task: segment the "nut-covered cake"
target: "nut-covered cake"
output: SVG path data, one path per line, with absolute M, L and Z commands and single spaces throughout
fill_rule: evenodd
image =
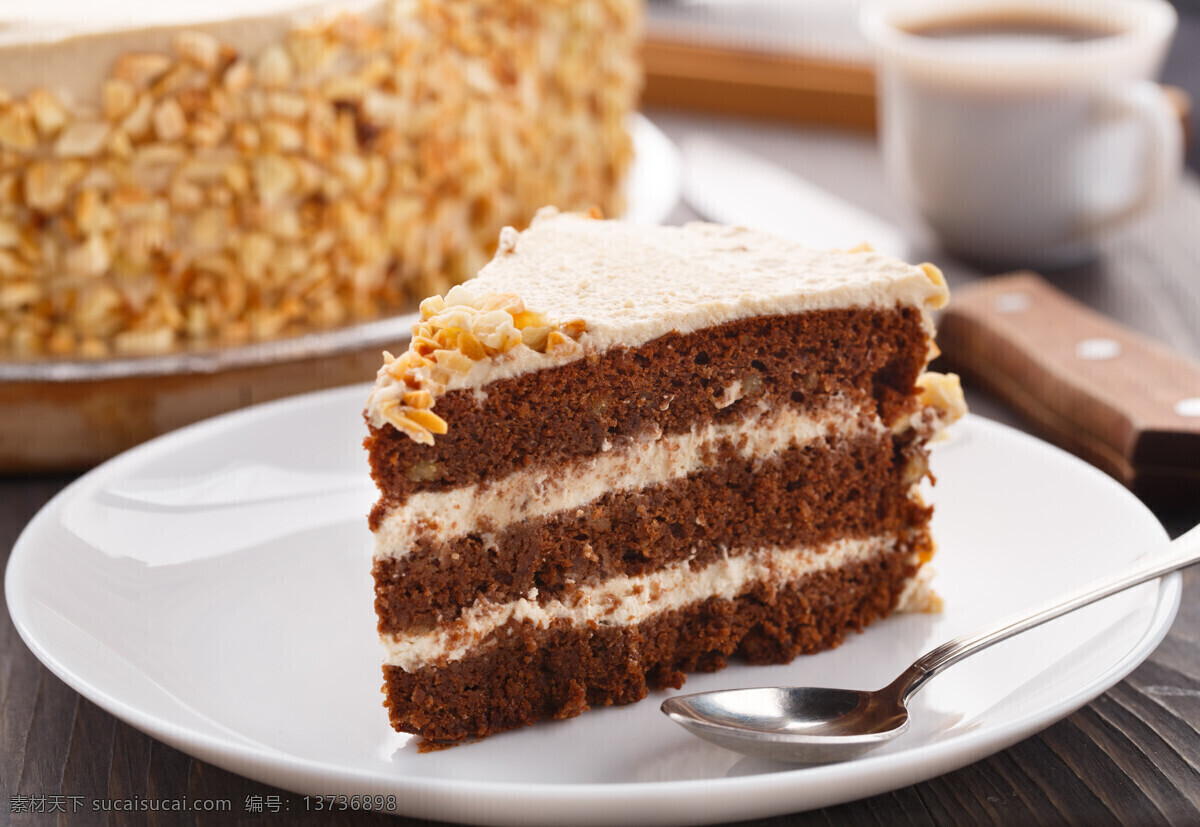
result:
M 926 443 L 964 410 L 957 378 L 924 371 L 935 349 L 930 311 L 946 301 L 945 281 L 932 265 L 912 266 L 867 250 L 819 253 L 754 231 L 710 225 L 640 227 L 547 210 L 523 233 L 505 229 L 495 259 L 473 280 L 424 302 L 409 350 L 383 364 L 367 405 L 369 462 L 381 495 L 369 519 L 376 538 L 374 572 L 387 706 L 393 727 L 435 741 L 453 741 L 643 698 L 650 689 L 681 686 L 686 671 L 719 669 L 734 655 L 755 663 L 778 663 L 835 646 L 848 634 L 898 609 L 930 609 L 937 601 L 928 588 L 931 510 L 916 491 L 928 468 Z
M 154 3 L 17 0 L 0 4 L 0 356 L 155 354 L 187 345 L 234 343 L 341 324 L 409 305 L 474 273 L 489 259 L 499 228 L 524 225 L 542 203 L 559 203 L 620 213 L 620 183 L 632 156 L 626 122 L 641 85 L 635 53 L 640 24 L 638 0 L 260 0 Z

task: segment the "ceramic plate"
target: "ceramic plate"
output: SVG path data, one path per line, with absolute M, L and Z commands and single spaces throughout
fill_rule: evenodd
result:
M 946 671 L 914 699 L 911 731 L 869 757 L 841 765 L 800 768 L 742 757 L 693 738 L 657 711 L 665 692 L 628 707 L 606 708 L 422 756 L 411 738 L 390 731 L 381 702 L 380 648 L 376 640 L 366 514 L 375 498 L 361 446 L 364 387 L 351 387 L 275 402 L 200 423 L 140 446 L 77 480 L 36 515 L 14 548 L 5 582 L 9 609 L 24 641 L 52 671 L 90 700 L 141 730 L 205 761 L 289 791 L 293 812 L 314 806 L 304 795 L 392 795 L 396 812 L 418 817 L 493 824 L 704 823 L 750 819 L 837 803 L 904 786 L 968 764 L 1034 733 L 1100 694 L 1143 660 L 1167 632 L 1181 596 L 1179 575 L 1138 587 L 992 648 Z M 948 638 L 1060 594 L 1164 545 L 1167 534 L 1141 503 L 1107 477 L 1057 449 L 989 421 L 968 416 L 934 452 L 938 588 L 946 604 L 942 614 L 900 616 L 883 621 L 835 650 L 778 667 L 739 666 L 689 679 L 684 691 L 755 685 L 806 684 L 872 688 L 886 683 L 919 654 Z

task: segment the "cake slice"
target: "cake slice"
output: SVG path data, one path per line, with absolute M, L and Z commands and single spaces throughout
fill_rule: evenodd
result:
M 924 371 L 935 350 L 930 312 L 947 301 L 945 281 L 932 265 L 912 266 L 870 251 L 818 252 L 750 230 L 703 224 L 647 228 L 544 209 L 526 232 L 503 231 L 496 258 L 473 280 L 425 302 L 408 351 L 382 366 L 366 409 L 371 470 L 381 495 L 369 518 L 375 538 L 374 572 L 387 706 L 393 727 L 435 741 L 454 741 L 644 698 L 650 689 L 681 686 L 687 671 L 720 669 L 732 655 L 756 663 L 778 663 L 835 646 L 848 634 L 898 609 L 931 609 L 935 600 L 927 586 L 931 511 L 916 491 L 927 470 L 927 442 L 964 410 L 957 379 Z

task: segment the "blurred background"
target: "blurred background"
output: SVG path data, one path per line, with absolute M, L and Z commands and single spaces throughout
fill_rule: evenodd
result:
M 648 75 L 643 105 L 715 111 L 870 131 L 875 125 L 871 51 L 856 22 L 864 0 L 650 0 L 644 56 Z M 1186 91 L 1192 102 L 1200 98 L 1200 52 L 1195 45 L 1200 37 L 1200 0 L 1171 0 L 1180 13 L 1179 30 L 1162 72 L 1162 81 Z M 1191 169 L 1200 169 L 1200 146 L 1191 140 L 1187 160 Z
M 808 192 L 807 213 L 848 216 L 851 233 L 868 227 L 911 243 L 914 260 L 934 260 L 946 273 L 963 314 L 958 335 L 938 339 L 949 356 L 976 348 L 983 355 L 965 381 L 971 411 L 1055 441 L 1132 485 L 1173 537 L 1200 521 L 1200 417 L 1147 408 L 1148 401 L 1200 400 L 1200 147 L 1194 136 L 1187 148 L 1187 170 L 1171 193 L 1144 219 L 1104 237 L 1094 258 L 1021 285 L 1052 304 L 1051 322 L 1021 329 L 1018 319 L 988 310 L 988 288 L 1010 283 L 929 243 L 909 207 L 888 187 L 876 139 L 876 92 L 871 53 L 856 24 L 860 0 L 648 0 L 644 43 L 628 53 L 640 56 L 646 79 L 632 145 L 653 168 L 637 170 L 629 205 L 647 220 L 674 223 L 714 217 L 686 188 L 698 158 L 686 151 L 698 138 L 733 149 L 731 158 L 762 170 L 770 191 Z M 903 790 L 812 813 L 761 821 L 755 825 L 1039 823 L 1117 824 L 1200 823 L 1200 579 L 1185 575 L 1183 603 L 1171 633 L 1144 665 L 1111 690 L 1054 726 L 995 756 Z M 383 347 L 404 348 L 410 319 L 399 317 L 284 343 L 232 348 L 230 353 L 169 354 L 158 361 L 111 360 L 53 368 L 0 356 L 0 553 L 7 554 L 36 513 L 91 465 L 155 435 L 208 416 L 312 389 L 371 381 Z M 0 617 L 1 809 L 19 796 L 224 798 L 242 803 L 284 800 L 288 794 L 167 746 L 104 711 L 63 683 L 33 656 L 6 615 Z M 1079 336 L 1101 344 L 1084 353 L 1112 354 L 1113 341 L 1162 368 L 1123 367 L 1116 390 L 1072 363 L 1037 360 L 1047 350 L 1027 347 L 1023 361 L 989 358 L 1007 352 L 994 342 L 1028 344 L 1036 335 L 1056 335 L 1069 357 Z M 1194 125 L 1193 103 L 1200 100 L 1200 0 L 1173 0 L 1181 19 L 1159 80 L 1177 89 L 1175 100 L 1186 121 Z M 272 823 L 419 824 L 376 815 L 330 821 L 327 814 L 291 812 Z M 756 202 L 755 181 L 734 175 L 725 202 Z M 422 240 L 429 214 L 406 202 L 398 218 Z M 569 134 L 555 145 L 586 167 L 592 156 Z M 1136 435 L 1161 436 L 1150 459 L 1135 452 Z M 378 135 L 355 120 L 350 126 L 362 148 Z M 1167 483 L 1152 491 L 1136 487 L 1148 470 Z M 1081 441 L 1095 417 L 1117 426 Z M 494 240 L 498 227 L 476 227 L 480 249 Z M 233 821 L 199 814 L 178 824 L 225 824 Z M 49 817 L 31 814 L 14 818 L 15 823 L 49 823 Z M 354 121 L 354 107 L 341 103 L 334 114 Z M 94 823 L 141 823 L 115 816 Z M 589 79 L 595 64 L 577 60 Z M 626 99 L 614 119 L 620 132 Z M 364 208 L 362 222 L 380 217 Z

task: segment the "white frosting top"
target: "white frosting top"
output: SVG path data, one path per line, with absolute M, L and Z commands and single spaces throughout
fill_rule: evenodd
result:
M 940 307 L 948 297 L 945 283 L 936 268 L 911 265 L 871 251 L 817 251 L 774 236 L 744 228 L 695 223 L 681 227 L 632 225 L 543 209 L 526 232 L 504 232 L 495 258 L 472 280 L 463 285 L 473 293 L 516 293 L 531 308 L 560 323 L 581 317 L 587 325 L 579 344 L 601 351 L 615 345 L 634 347 L 673 331 L 686 334 L 705 327 L 751 317 L 838 308 L 915 306 L 925 309 Z
M 617 346 L 636 347 L 674 331 L 683 334 L 741 319 L 830 309 L 915 307 L 921 311 L 925 331 L 932 342 L 933 326 L 929 311 L 944 305 L 949 295 L 941 272 L 931 265 L 913 266 L 867 249 L 821 252 L 763 233 L 742 228 L 696 223 L 680 227 L 635 225 L 542 209 L 525 232 L 504 228 L 495 258 L 476 277 L 438 299 L 414 330 L 413 346 L 400 360 L 390 359 L 380 370 L 365 411 L 373 427 L 390 421 L 418 441 L 432 444 L 432 436 L 408 421 L 414 414 L 434 423 L 427 411 L 415 413 L 403 400 L 415 390 L 428 390 L 427 407 L 448 390 L 484 387 L 493 382 L 566 363 Z M 547 327 L 572 333 L 570 347 L 539 349 L 527 345 L 514 324 L 532 313 Z M 465 358 L 451 341 L 432 341 L 431 336 L 457 334 L 462 329 L 475 341 L 481 336 L 510 344 Z M 483 310 L 497 302 L 514 304 L 513 316 Z M 496 335 L 495 315 L 513 336 Z M 439 417 L 435 423 L 444 434 L 446 425 Z M 453 370 L 441 365 L 452 356 Z M 428 352 L 414 353 L 419 342 Z
M 137 0 L 0 0 L 0 87 L 11 94 L 22 95 L 34 88 L 45 87 L 79 104 L 92 102 L 116 57 L 133 51 L 172 54 L 172 38 L 183 29 L 209 33 L 247 55 L 254 55 L 267 45 L 279 41 L 294 27 L 349 11 L 374 17 L 390 4 L 389 0 L 185 0 L 150 2 Z

